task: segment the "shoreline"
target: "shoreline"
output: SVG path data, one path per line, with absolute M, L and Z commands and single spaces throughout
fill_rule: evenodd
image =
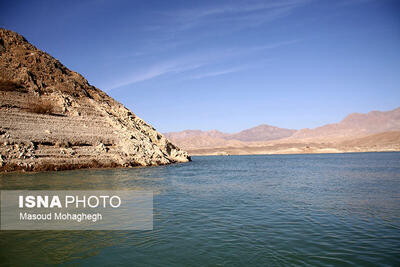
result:
M 192 161 L 189 156 L 189 161 L 185 162 L 175 162 L 162 164 L 152 165 L 141 165 L 131 166 L 133 165 L 125 166 L 120 165 L 112 166 L 94 166 L 96 165 L 91 166 L 75 167 L 65 166 L 47 165 L 46 168 L 40 168 L 28 170 L 23 167 L 25 166 L 19 166 L 11 170 L 4 170 L 3 166 L 0 170 L 0 175 L 9 174 L 21 173 L 28 174 L 42 173 L 59 172 L 67 171 L 90 170 L 100 170 L 123 169 L 132 169 L 156 167 L 169 165 L 184 164 Z
M 236 154 L 221 154 L 216 153 L 212 154 L 197 154 L 189 153 L 190 156 L 240 156 L 261 155 L 304 155 L 325 154 L 342 154 L 363 153 L 385 153 L 396 152 L 400 152 L 400 148 L 396 150 L 383 150 L 363 151 L 348 151 L 328 152 L 309 152 L 289 153 L 256 153 Z

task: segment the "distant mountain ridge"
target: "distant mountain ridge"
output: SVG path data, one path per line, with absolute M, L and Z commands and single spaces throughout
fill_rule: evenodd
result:
M 340 142 L 347 140 L 358 138 L 362 138 L 366 136 L 385 132 L 400 131 L 400 107 L 393 110 L 387 111 L 372 111 L 365 114 L 359 113 L 351 113 L 338 123 L 327 124 L 313 129 L 305 129 L 297 130 L 281 128 L 264 124 L 232 134 L 221 132 L 217 130 L 206 131 L 196 130 L 187 130 L 179 132 L 175 132 L 165 133 L 164 135 L 173 142 L 186 149 L 192 149 L 230 147 L 234 147 L 238 148 L 242 147 L 266 145 L 278 142 L 279 143 L 320 142 Z
M 400 107 L 393 110 L 384 112 L 380 111 L 372 111 L 366 114 L 358 113 L 353 113 L 348 115 L 340 123 L 327 124 L 323 126 L 312 129 L 302 129 L 298 131 L 289 138 L 294 139 L 317 139 L 338 138 L 343 139 L 355 137 L 360 137 L 372 134 L 390 131 L 395 131 L 400 130 Z
M 224 138 L 231 140 L 237 140 L 246 142 L 259 141 L 267 141 L 280 139 L 292 136 L 297 130 L 281 128 L 264 124 L 245 130 L 235 134 L 232 134 Z
M 296 130 L 281 128 L 264 124 L 236 133 L 230 134 L 221 132 L 217 130 L 204 131 L 198 130 L 186 130 L 179 132 L 174 132 L 164 133 L 165 136 L 172 141 L 179 143 L 185 147 L 210 146 L 240 145 L 243 142 L 254 142 L 261 141 L 261 142 L 281 139 L 284 138 L 289 137 L 294 134 Z

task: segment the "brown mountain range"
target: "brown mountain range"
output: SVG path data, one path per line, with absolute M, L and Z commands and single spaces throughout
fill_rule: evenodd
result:
M 346 152 L 379 151 L 395 151 L 400 150 L 400 107 L 393 110 L 384 112 L 380 111 L 372 111 L 365 114 L 357 113 L 353 113 L 347 116 L 339 123 L 329 124 L 312 129 L 293 130 L 280 128 L 267 125 L 262 125 L 233 134 L 223 133 L 216 130 L 211 131 L 189 130 L 178 132 L 166 133 L 165 136 L 183 148 L 187 149 L 192 154 L 249 154 L 292 153 L 323 153 Z

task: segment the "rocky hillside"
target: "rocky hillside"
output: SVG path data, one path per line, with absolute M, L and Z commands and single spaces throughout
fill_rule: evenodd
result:
M 100 90 L 88 83 L 86 79 L 79 74 L 68 69 L 56 59 L 32 45 L 22 35 L 0 28 L 0 171 L 24 170 L 28 171 L 73 169 L 90 167 L 147 166 L 189 161 L 190 157 L 132 112 Z

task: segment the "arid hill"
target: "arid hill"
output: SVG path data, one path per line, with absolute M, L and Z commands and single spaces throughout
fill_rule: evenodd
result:
M 245 130 L 238 133 L 232 134 L 225 138 L 229 140 L 237 140 L 241 141 L 248 142 L 267 141 L 276 140 L 292 136 L 297 130 L 281 128 L 264 124 Z
M 190 148 L 210 147 L 225 146 L 241 146 L 245 145 L 245 142 L 262 142 L 274 140 L 278 140 L 284 138 L 289 137 L 294 134 L 296 130 L 280 128 L 264 124 L 236 133 L 230 134 L 221 132 L 217 130 L 206 131 L 196 130 L 187 130 L 179 132 L 173 132 L 165 133 L 165 136 L 172 141 L 178 143 L 183 147 Z
M 377 133 L 400 130 L 400 107 L 393 110 L 385 112 L 379 111 L 372 111 L 365 114 L 357 113 L 353 113 L 344 118 L 340 123 L 329 124 L 313 129 L 303 129 L 298 131 L 289 138 L 292 139 L 314 140 L 341 139 L 356 138 Z
M 364 137 L 356 138 L 340 142 L 339 144 L 342 146 L 349 147 L 368 148 L 373 150 L 374 148 L 378 147 L 388 147 L 390 151 L 391 146 L 397 145 L 398 148 L 400 148 L 400 131 L 391 131 L 389 132 L 385 132 L 376 134 L 368 135 Z
M 79 74 L 68 69 L 56 59 L 32 45 L 22 35 L 0 28 L 0 171 L 25 170 L 29 171 L 46 170 L 59 170 L 91 167 L 144 166 L 166 164 L 177 162 L 186 162 L 191 159 L 186 153 L 171 143 L 161 134 L 107 94 L 88 83 L 86 79 Z
M 329 124 L 313 129 L 292 130 L 263 125 L 239 132 L 235 134 L 230 134 L 222 133 L 216 130 L 207 132 L 197 130 L 193 131 L 189 130 L 165 134 L 173 141 L 193 155 L 258 154 L 283 154 L 306 153 L 330 153 L 351 152 L 384 151 L 400 151 L 400 108 L 398 108 L 387 112 L 373 111 L 366 114 L 355 113 L 349 115 L 339 123 Z

